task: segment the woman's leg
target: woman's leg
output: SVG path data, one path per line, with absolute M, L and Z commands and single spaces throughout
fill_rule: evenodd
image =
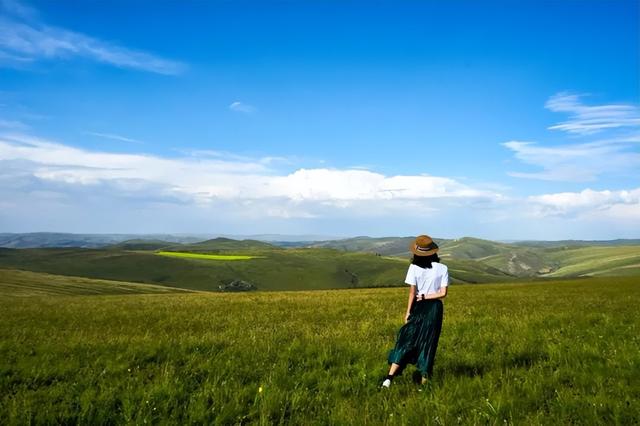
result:
M 392 363 L 390 367 L 388 375 L 391 376 L 395 375 L 400 366 L 400 365 L 396 363 Z
M 423 377 L 422 382 L 424 385 L 432 375 L 434 362 L 442 327 L 443 313 L 443 307 L 442 302 L 438 300 L 435 302 L 429 315 L 425 339 L 422 341 L 421 353 L 418 360 L 418 366 L 420 369 Z
M 393 379 L 395 374 L 398 370 L 400 367 L 400 365 L 396 363 L 392 363 L 390 367 L 389 372 L 382 384 L 382 387 L 387 388 L 390 386 L 391 382 Z
M 410 317 L 408 322 L 403 325 L 398 331 L 395 346 L 390 352 L 388 358 L 388 362 L 390 366 L 388 375 L 383 383 L 383 387 L 388 387 L 395 375 L 400 373 L 403 368 L 408 362 L 410 363 L 415 362 L 415 344 L 414 344 L 416 328 L 416 322 L 413 317 Z

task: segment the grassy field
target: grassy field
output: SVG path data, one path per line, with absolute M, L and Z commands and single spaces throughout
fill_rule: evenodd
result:
M 549 253 L 549 257 L 559 264 L 566 265 L 551 273 L 547 276 L 578 275 L 640 275 L 640 249 L 636 246 L 604 247 L 591 246 L 571 249 L 558 249 Z M 571 262 L 565 261 L 569 258 Z
M 0 295 L 8 297 L 49 296 L 74 295 L 105 295 L 158 293 L 162 294 L 171 293 L 185 293 L 190 291 L 182 289 L 156 285 L 134 283 L 119 281 L 102 280 L 79 277 L 6 269 L 0 269 Z
M 225 294 L 207 293 L 105 295 L 98 296 L 14 297 L 15 286 L 0 283 L 0 418 L 3 424 L 113 424 L 117 423 L 298 424 L 635 424 L 640 422 L 640 296 L 638 278 L 592 278 L 542 283 L 453 286 L 445 303 L 445 320 L 432 383 L 424 388 L 413 383 L 410 368 L 386 391 L 379 390 L 380 379 L 386 372 L 386 356 L 393 343 L 405 308 L 406 288 Z

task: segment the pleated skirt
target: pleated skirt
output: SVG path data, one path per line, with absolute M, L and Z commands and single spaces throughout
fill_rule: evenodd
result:
M 390 352 L 388 358 L 389 364 L 394 363 L 399 364 L 402 370 L 408 364 L 414 364 L 424 377 L 430 377 L 432 374 L 435 357 L 442 326 L 443 312 L 443 304 L 440 299 L 417 301 L 413 303 L 407 323 L 402 326 L 398 332 L 395 346 Z

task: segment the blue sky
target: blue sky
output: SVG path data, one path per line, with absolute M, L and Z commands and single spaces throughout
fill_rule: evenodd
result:
M 79 232 L 135 232 L 270 233 L 344 235 L 407 235 L 426 233 L 442 237 L 474 236 L 497 239 L 640 238 L 640 9 L 637 1 L 435 2 L 242 1 L 180 2 L 52 2 L 2 0 L 0 11 L 0 232 L 56 231 Z

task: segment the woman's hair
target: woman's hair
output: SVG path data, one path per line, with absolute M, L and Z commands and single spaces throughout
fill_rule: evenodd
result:
M 431 268 L 433 262 L 440 262 L 440 259 L 436 253 L 433 254 L 428 256 L 419 256 L 413 255 L 411 262 L 413 264 L 422 268 Z

